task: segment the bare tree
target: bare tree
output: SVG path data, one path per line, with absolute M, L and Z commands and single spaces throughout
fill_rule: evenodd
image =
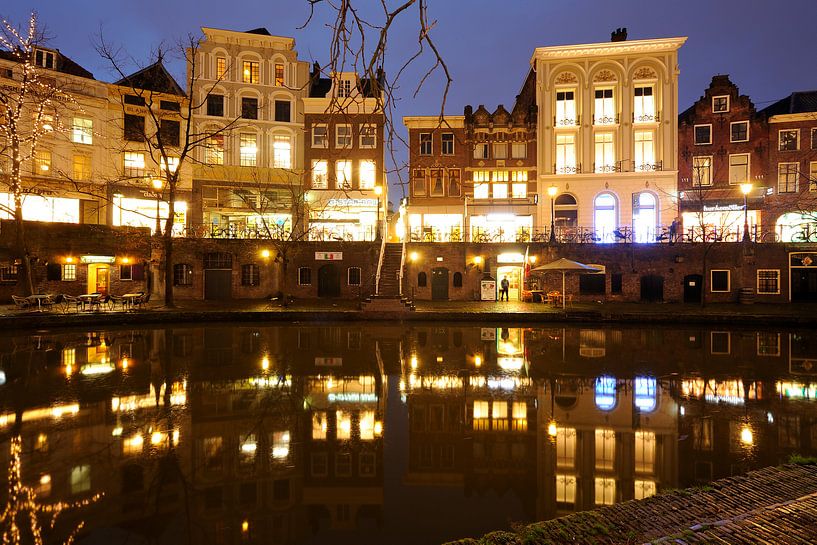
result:
M 152 64 L 135 73 L 129 75 L 125 68 L 127 61 L 122 52 L 100 37 L 96 46 L 99 53 L 121 78 L 117 84 L 122 90 L 120 101 L 123 114 L 129 111 L 125 96 L 137 97 L 136 104 L 147 119 L 140 124 L 122 126 L 130 149 L 142 149 L 151 164 L 145 166 L 154 176 L 133 175 L 124 170 L 118 181 L 132 184 L 147 189 L 156 196 L 157 202 L 165 203 L 168 211 L 162 228 L 157 215 L 156 235 L 160 242 L 159 248 L 161 256 L 160 269 L 164 283 L 164 303 L 166 307 L 174 307 L 173 276 L 173 261 L 174 235 L 178 235 L 178 229 L 174 232 L 177 199 L 182 190 L 186 172 L 198 161 L 212 145 L 213 140 L 230 132 L 236 125 L 237 117 L 218 127 L 210 127 L 200 130 L 192 120 L 204 109 L 217 81 L 212 84 L 202 85 L 203 67 L 199 63 L 200 38 L 189 34 L 173 48 L 161 46 L 154 51 Z M 163 61 L 168 53 L 174 53 L 185 60 L 187 69 L 184 89 L 164 70 Z M 176 101 L 178 111 L 167 112 L 169 97 Z
M 41 49 L 47 40 L 44 33 L 39 27 L 37 13 L 32 11 L 26 29 L 20 29 L 4 18 L 0 26 L 0 52 L 4 58 L 13 62 L 13 68 L 1 75 L 5 81 L 0 86 L 0 162 L 0 182 L 7 187 L 8 192 L 13 200 L 13 204 L 0 203 L 0 210 L 13 217 L 16 230 L 14 252 L 22 267 L 22 278 L 23 290 L 26 295 L 33 293 L 34 287 L 29 243 L 27 239 L 23 214 L 23 202 L 26 195 L 32 192 L 37 182 L 31 177 L 24 174 L 27 165 L 37 168 L 36 159 L 43 138 L 56 129 L 58 111 L 75 104 L 71 96 L 62 89 L 54 77 L 37 63 L 36 56 L 45 54 Z M 50 166 L 42 165 L 44 170 Z

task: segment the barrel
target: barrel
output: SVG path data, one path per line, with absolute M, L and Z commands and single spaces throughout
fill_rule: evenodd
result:
M 744 304 L 753 304 L 755 301 L 755 293 L 754 288 L 750 287 L 742 287 L 739 292 L 739 303 Z

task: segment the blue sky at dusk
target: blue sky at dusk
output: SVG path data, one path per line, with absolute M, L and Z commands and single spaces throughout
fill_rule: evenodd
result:
M 684 2 L 668 0 L 570 0 L 557 2 L 541 0 L 429 0 L 429 19 L 437 20 L 432 33 L 455 79 L 448 100 L 447 113 L 460 115 L 465 104 L 484 104 L 491 110 L 500 103 L 510 108 L 528 70 L 531 53 L 536 46 L 608 41 L 613 28 L 627 26 L 630 39 L 686 36 L 690 38 L 680 51 L 680 111 L 687 107 L 702 94 L 713 74 L 726 73 L 759 108 L 796 90 L 817 89 L 817 55 L 814 48 L 814 23 L 817 18 L 817 0 L 689 0 Z M 7 1 L 0 4 L 0 15 L 22 25 L 31 9 L 37 10 L 52 39 L 50 43 L 104 80 L 116 79 L 91 45 L 101 28 L 106 38 L 122 46 L 134 58 L 147 61 L 152 48 L 163 41 L 170 43 L 189 33 L 198 33 L 201 26 L 242 30 L 264 26 L 273 34 L 294 37 L 301 60 L 327 62 L 330 36 L 328 9 L 319 7 L 309 27 L 299 31 L 309 12 L 307 0 L 177 0 L 128 2 L 85 0 Z M 436 114 L 439 110 L 442 78 L 432 78 L 418 98 L 412 98 L 414 87 L 433 59 L 426 55 L 403 76 L 396 122 L 405 115 Z M 416 9 L 400 20 L 391 39 L 386 71 L 391 75 L 417 47 Z M 377 0 L 357 0 L 365 16 L 378 21 Z M 181 73 L 183 67 L 177 59 L 173 73 Z

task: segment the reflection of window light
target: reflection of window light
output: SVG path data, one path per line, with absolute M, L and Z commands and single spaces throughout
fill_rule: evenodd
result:
M 273 435 L 272 458 L 279 460 L 287 458 L 289 454 L 290 442 L 290 435 L 289 431 L 285 431 L 281 432 L 274 432 Z
M 374 416 L 374 411 L 362 411 L 359 418 L 360 436 L 360 440 L 373 440 L 374 438 L 375 427 Z
M 595 478 L 595 492 L 594 496 L 596 505 L 612 505 L 615 501 L 615 490 L 616 486 L 615 479 L 611 478 Z
M 574 476 L 566 475 L 556 475 L 556 501 L 559 503 L 564 503 L 573 504 L 575 501 L 576 483 L 576 479 Z
M 596 379 L 595 388 L 595 405 L 601 410 L 610 410 L 614 408 L 616 404 L 616 378 L 609 376 L 601 376 Z
M 652 496 L 656 494 L 656 485 L 655 481 L 639 480 L 634 480 L 634 500 L 643 499 Z
M 336 433 L 339 440 L 347 440 L 351 438 L 351 413 L 344 411 L 336 411 L 337 427 Z
M 488 413 L 489 403 L 486 401 L 473 401 L 473 413 L 475 419 L 488 418 Z
M 652 377 L 636 377 L 635 382 L 635 404 L 638 409 L 644 412 L 650 412 L 654 410 L 656 406 L 656 379 Z
M 497 361 L 500 368 L 506 371 L 516 371 L 520 370 L 524 366 L 524 362 L 523 358 L 513 357 L 499 357 Z
M 70 486 L 72 495 L 90 491 L 91 487 L 91 472 L 90 465 L 81 465 L 73 467 L 70 473 Z
M 241 444 L 240 449 L 242 455 L 249 456 L 254 456 L 257 449 L 257 445 L 254 434 L 249 434 Z
M 312 439 L 319 440 L 326 439 L 327 425 L 326 414 L 321 412 L 317 412 L 313 414 L 312 423 Z

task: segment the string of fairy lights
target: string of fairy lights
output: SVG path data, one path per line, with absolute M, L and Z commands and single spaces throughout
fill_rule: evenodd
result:
M 10 442 L 10 460 L 8 472 L 8 500 L 0 518 L 0 527 L 2 531 L 2 544 L 7 545 L 20 545 L 33 541 L 34 545 L 43 545 L 43 529 L 53 530 L 60 514 L 67 510 L 85 507 L 97 501 L 103 494 L 96 494 L 88 498 L 72 502 L 40 503 L 34 489 L 24 484 L 22 480 L 22 438 L 18 435 L 13 437 Z M 85 524 L 81 522 L 73 528 L 64 542 L 64 545 L 72 545 L 78 533 Z

